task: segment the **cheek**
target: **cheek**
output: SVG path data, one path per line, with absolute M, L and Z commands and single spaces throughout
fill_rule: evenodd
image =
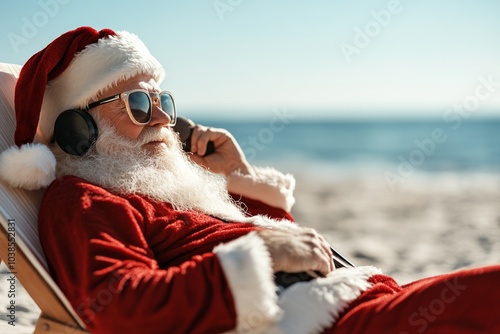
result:
M 139 136 L 143 129 L 143 127 L 135 124 L 127 117 L 116 117 L 112 120 L 112 124 L 117 134 L 127 139 L 135 141 Z

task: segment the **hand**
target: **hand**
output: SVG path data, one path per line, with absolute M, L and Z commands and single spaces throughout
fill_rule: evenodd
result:
M 314 271 L 318 272 L 325 276 L 335 269 L 333 261 L 333 257 L 329 245 L 326 241 L 323 236 L 319 235 L 315 230 L 307 228 L 300 228 L 291 230 L 280 230 L 266 229 L 258 230 L 257 233 L 262 239 L 267 247 L 273 262 L 273 268 L 274 272 L 282 271 L 291 273 L 295 272 Z
M 243 174 L 253 174 L 253 169 L 246 160 L 244 153 L 234 138 L 227 130 L 216 128 L 210 128 L 197 124 L 193 130 L 191 138 L 191 152 L 193 153 L 190 157 L 192 161 L 208 169 L 213 172 L 227 176 L 236 171 L 238 171 Z M 209 141 L 213 141 L 215 148 L 215 152 L 207 156 L 203 156 L 206 152 L 206 148 Z

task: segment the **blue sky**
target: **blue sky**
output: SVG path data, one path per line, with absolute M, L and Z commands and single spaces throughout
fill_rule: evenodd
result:
M 470 115 L 500 115 L 500 2 L 496 0 L 410 0 L 362 1 L 358 0 L 314 1 L 213 0 L 128 2 L 114 1 L 41 0 L 41 1 L 5 1 L 0 17 L 0 61 L 22 63 L 62 33 L 82 25 L 135 32 L 167 70 L 167 78 L 162 87 L 173 92 L 180 112 L 189 115 L 267 116 L 276 108 L 292 110 L 301 115 L 316 117 L 434 116 L 441 117 L 454 108 L 458 110 L 465 105 Z

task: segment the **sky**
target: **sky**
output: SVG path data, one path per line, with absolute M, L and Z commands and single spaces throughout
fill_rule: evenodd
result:
M 31 56 L 64 32 L 85 25 L 100 29 L 126 30 L 137 34 L 166 69 L 167 77 L 161 87 L 174 93 L 179 114 L 243 117 L 266 117 L 277 110 L 290 110 L 304 117 L 329 117 L 333 118 L 398 116 L 403 117 L 428 116 L 445 117 L 451 113 L 484 116 L 500 116 L 500 0 L 375 0 L 371 1 L 349 0 L 288 1 L 238 0 L 149 1 L 145 2 L 79 0 L 41 0 L 37 1 L 5 1 L 0 16 L 0 62 L 22 64 Z

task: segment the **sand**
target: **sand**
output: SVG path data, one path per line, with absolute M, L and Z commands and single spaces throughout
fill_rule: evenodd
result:
M 443 175 L 431 177 L 416 176 L 407 183 L 390 190 L 383 177 L 364 178 L 359 176 L 330 179 L 326 181 L 300 179 L 296 191 L 297 203 L 293 211 L 297 221 L 321 231 L 335 248 L 357 265 L 375 265 L 402 283 L 428 276 L 440 274 L 463 268 L 498 263 L 500 251 L 500 181 L 498 176 L 482 175 Z
M 313 227 L 325 235 L 332 245 L 357 265 L 375 265 L 402 283 L 428 276 L 449 272 L 457 269 L 498 263 L 500 250 L 500 176 L 444 174 L 437 176 L 412 176 L 410 180 L 392 190 L 380 174 L 365 176 L 359 174 L 343 175 L 322 171 L 320 178 L 317 173 L 309 173 L 305 176 L 297 175 L 296 204 L 293 211 L 296 220 L 305 226 Z M 17 286 L 16 305 L 16 327 L 7 324 L 5 312 L 8 304 L 8 272 L 4 264 L 0 268 L 0 333 L 32 333 L 40 311 L 21 286 Z

